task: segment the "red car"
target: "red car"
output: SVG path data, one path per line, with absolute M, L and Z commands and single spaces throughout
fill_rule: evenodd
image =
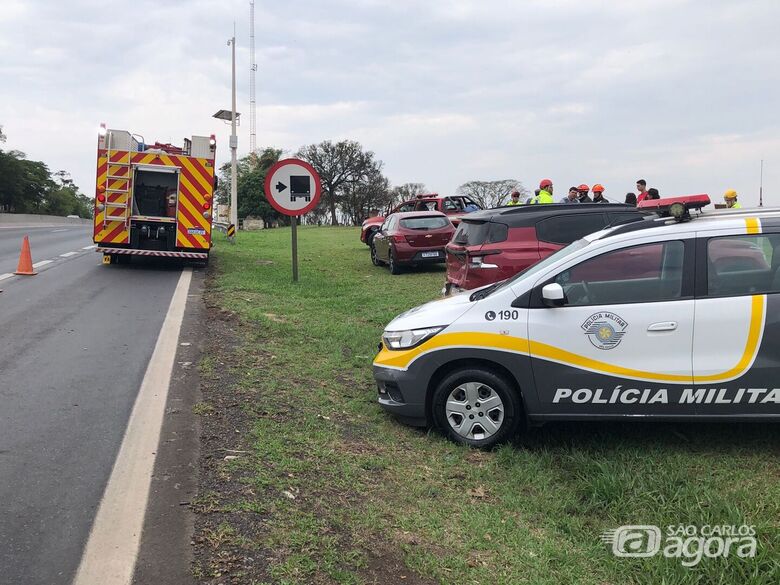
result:
M 447 274 L 444 293 L 478 288 L 509 278 L 550 255 L 557 250 L 586 235 L 602 229 L 608 225 L 639 218 L 647 213 L 630 206 L 619 204 L 603 204 L 593 203 L 572 205 L 557 204 L 505 207 L 482 211 L 463 218 L 452 240 L 446 247 Z
M 441 196 L 437 194 L 418 195 L 415 199 L 408 200 L 393 208 L 389 214 L 417 211 L 438 211 L 447 215 L 456 227 L 465 214 L 483 209 L 480 205 L 467 196 Z M 360 240 L 370 247 L 371 241 L 386 219 L 382 216 L 376 216 L 367 219 L 362 223 Z
M 434 211 L 422 212 L 401 212 L 390 215 L 373 237 L 370 244 L 372 263 L 377 266 L 388 265 L 392 274 L 399 274 L 404 266 L 413 266 L 432 263 L 443 263 L 445 259 L 445 247 L 455 232 L 455 228 L 445 214 Z

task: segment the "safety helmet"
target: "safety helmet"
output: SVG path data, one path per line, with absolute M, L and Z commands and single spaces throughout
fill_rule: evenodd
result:
M 588 185 L 584 184 L 580 184 L 578 188 L 579 191 L 589 191 L 589 189 Z
M 605 190 L 603 186 L 600 184 L 595 184 L 592 189 L 593 192 L 602 192 Z
M 543 179 L 540 183 L 540 189 L 544 189 L 552 185 L 552 181 L 549 179 Z
M 725 191 L 724 195 L 724 199 L 735 199 L 737 198 L 737 194 L 736 190 L 732 189 L 729 189 Z

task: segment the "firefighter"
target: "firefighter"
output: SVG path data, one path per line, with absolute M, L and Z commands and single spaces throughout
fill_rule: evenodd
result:
M 511 193 L 511 198 L 509 202 L 506 204 L 509 206 L 513 206 L 520 205 L 520 193 L 516 190 Z
M 737 200 L 738 195 L 735 189 L 727 189 L 724 194 L 724 198 L 727 208 L 734 209 L 740 209 L 742 208 L 741 204 Z
M 554 202 L 552 195 L 553 191 L 553 184 L 551 180 L 547 179 L 543 179 L 540 183 L 539 188 L 539 193 L 531 200 L 531 204 L 550 204 Z
M 593 186 L 592 190 L 593 194 L 593 203 L 608 203 L 607 199 L 604 198 L 603 193 L 605 189 L 602 185 L 597 183 Z

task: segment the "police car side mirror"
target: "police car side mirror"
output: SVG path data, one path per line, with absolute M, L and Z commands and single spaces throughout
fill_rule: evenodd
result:
M 560 307 L 564 305 L 565 301 L 565 294 L 561 285 L 557 283 L 551 283 L 546 285 L 542 289 L 542 298 L 545 305 L 549 307 Z

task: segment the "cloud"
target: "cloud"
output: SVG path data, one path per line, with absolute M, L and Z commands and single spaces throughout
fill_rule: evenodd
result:
M 420 181 L 441 192 L 450 192 L 467 180 L 514 177 L 531 186 L 548 175 L 559 185 L 602 182 L 610 194 L 622 196 L 641 175 L 665 193 L 721 192 L 728 187 L 757 194 L 758 160 L 765 158 L 765 194 L 778 191 L 780 116 L 772 98 L 780 88 L 776 24 L 780 19 L 780 4 L 773 0 L 638 0 L 608 4 L 600 0 L 451 0 L 428 3 L 408 0 L 296 0 L 256 4 L 258 142 L 294 151 L 298 146 L 326 139 L 354 138 L 378 154 L 392 182 Z M 96 0 L 75 0 L 65 3 L 6 0 L 0 13 L 0 119 L 9 137 L 5 148 L 18 148 L 58 169 L 67 168 L 86 191 L 94 180 L 95 127 L 101 121 L 142 134 L 148 141 L 178 141 L 192 134 L 217 134 L 219 162 L 227 160 L 228 127 L 210 116 L 230 104 L 230 49 L 225 45 L 236 20 L 238 108 L 244 116 L 239 132 L 240 155 L 248 147 L 248 3 L 243 0 L 138 0 L 119 10 Z

